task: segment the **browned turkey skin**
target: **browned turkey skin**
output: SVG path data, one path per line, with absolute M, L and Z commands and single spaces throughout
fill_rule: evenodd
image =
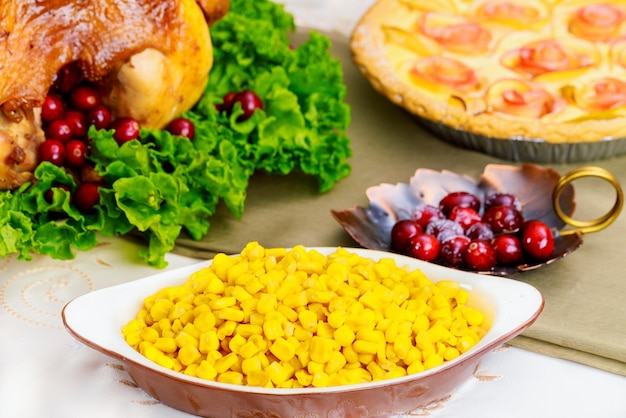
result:
M 146 128 L 161 128 L 175 116 L 193 106 L 205 88 L 212 63 L 212 49 L 208 25 L 222 17 L 228 10 L 230 0 L 0 0 L 0 189 L 13 189 L 32 178 L 32 171 L 38 162 L 37 151 L 44 138 L 39 115 L 41 107 L 58 71 L 65 65 L 75 61 L 88 81 L 97 82 L 105 93 L 103 98 L 115 116 L 133 116 Z

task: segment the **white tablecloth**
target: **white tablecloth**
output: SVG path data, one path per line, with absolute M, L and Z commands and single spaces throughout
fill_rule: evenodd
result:
M 157 273 L 136 257 L 138 243 L 120 239 L 106 239 L 96 250 L 79 254 L 73 261 L 55 261 L 41 256 L 30 262 L 19 261 L 12 257 L 0 260 L 0 418 L 145 417 L 174 418 L 190 416 L 163 405 L 138 388 L 120 364 L 74 340 L 63 327 L 60 310 L 71 299 L 87 292 Z M 488 355 L 470 379 L 446 400 L 414 412 L 413 417 L 522 418 L 585 418 L 589 417 L 626 418 L 626 378 L 581 365 L 506 346 L 502 346 Z M 359 16 L 366 10 L 372 0 L 290 0 L 281 2 L 296 16 L 296 24 L 348 35 Z M 170 269 L 193 263 L 199 260 L 170 254 L 167 258 Z
M 73 261 L 56 261 L 41 256 L 30 262 L 19 261 L 12 257 L 0 261 L 0 418 L 92 417 L 174 418 L 190 416 L 159 403 L 135 385 L 120 363 L 76 341 L 63 327 L 60 311 L 66 302 L 84 293 L 160 272 L 147 266 L 136 258 L 138 245 L 125 239 L 106 239 L 96 250 L 80 254 Z M 506 418 L 583 418 L 594 417 L 611 418 L 626 417 L 626 378 L 588 367 L 503 345 L 485 357 L 472 377 L 448 399 L 415 412 L 412 416 L 429 417 Z M 170 269 L 194 263 L 199 260 L 173 255 L 167 257 Z

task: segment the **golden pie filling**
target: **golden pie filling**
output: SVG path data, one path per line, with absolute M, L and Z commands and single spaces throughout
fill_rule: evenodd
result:
M 591 142 L 626 136 L 626 1 L 552 0 L 486 0 L 476 1 L 454 0 L 379 0 L 363 17 L 353 32 L 351 46 L 355 63 L 372 84 L 392 101 L 420 117 L 442 123 L 458 130 L 501 139 L 540 139 L 552 143 Z

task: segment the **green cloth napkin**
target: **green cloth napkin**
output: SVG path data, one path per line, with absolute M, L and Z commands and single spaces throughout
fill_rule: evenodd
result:
M 220 208 L 205 239 L 199 242 L 183 238 L 179 239 L 175 252 L 194 257 L 209 258 L 218 252 L 239 253 L 249 241 L 257 241 L 266 247 L 288 247 L 300 244 L 307 246 L 358 246 L 331 216 L 330 209 L 341 210 L 357 205 L 367 206 L 366 188 L 383 183 L 407 182 L 417 168 L 445 169 L 477 178 L 488 163 L 517 164 L 451 145 L 424 131 L 410 115 L 376 92 L 352 64 L 346 38 L 331 36 L 334 45 L 333 52 L 343 63 L 348 91 L 347 99 L 353 109 L 351 126 L 348 132 L 353 145 L 352 174 L 326 194 L 318 194 L 316 180 L 302 175 L 276 176 L 256 175 L 249 186 L 243 219 L 234 219 L 224 208 Z M 523 335 L 512 340 L 510 344 L 541 353 L 578 362 L 626 376 L 626 227 L 626 216 L 622 216 L 606 230 L 584 236 L 584 244 L 569 256 L 541 269 L 512 277 L 533 285 L 543 293 L 546 302 L 544 310 L 538 319 Z M 577 207 L 574 218 L 589 219 L 599 216 L 613 205 L 615 194 L 609 184 L 597 179 L 581 179 L 574 182 Z M 626 156 L 586 164 L 550 165 L 561 174 L 584 165 L 598 165 L 610 171 L 626 185 Z

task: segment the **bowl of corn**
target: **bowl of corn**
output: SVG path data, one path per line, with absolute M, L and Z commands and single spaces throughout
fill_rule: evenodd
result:
M 393 253 L 366 249 L 323 247 L 266 248 L 252 241 L 237 255 L 217 254 L 213 259 L 83 295 L 69 302 L 63 309 L 63 321 L 70 334 L 83 343 L 120 361 L 138 386 L 166 405 L 195 415 L 209 417 L 260 416 L 387 416 L 410 412 L 446 397 L 469 378 L 483 356 L 528 328 L 541 313 L 545 301 L 539 291 L 523 282 L 451 269 Z

